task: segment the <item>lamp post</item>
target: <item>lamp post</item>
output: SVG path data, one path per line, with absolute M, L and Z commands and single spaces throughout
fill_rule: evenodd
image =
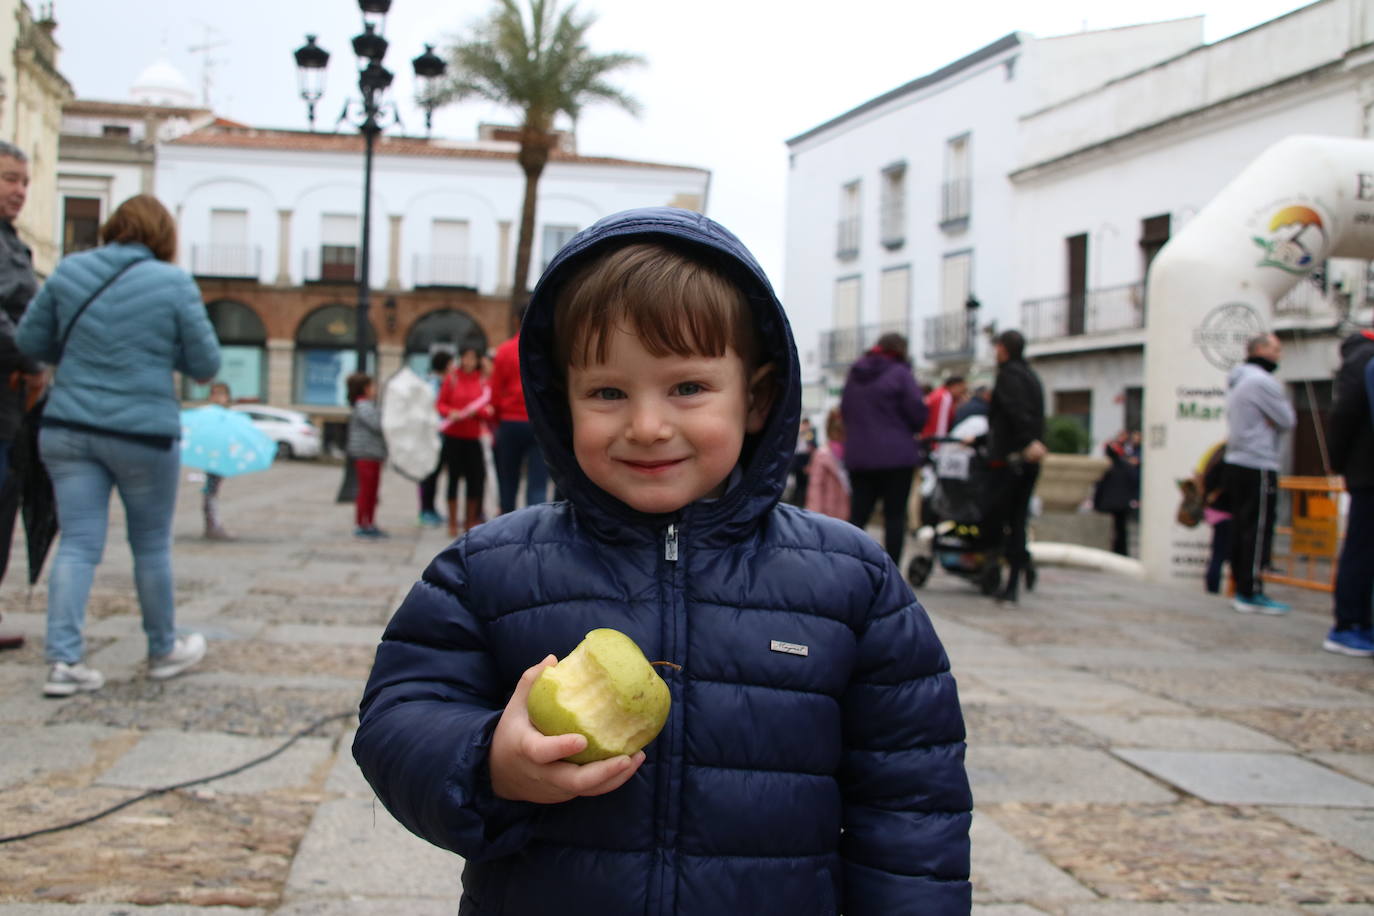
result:
M 382 30 L 393 0 L 357 0 L 363 21 L 363 32 L 352 39 L 352 47 L 357 58 L 360 98 L 346 101 L 336 125 L 350 118 L 364 138 L 363 195 L 355 325 L 356 371 L 366 371 L 369 342 L 371 231 L 371 188 L 375 145 L 387 122 L 400 123 L 396 106 L 384 98 L 393 80 L 393 74 L 381 63 L 389 46 Z M 315 105 L 323 95 L 324 73 L 330 54 L 316 44 L 317 35 L 306 35 L 306 44 L 294 52 L 299 78 L 301 98 L 306 102 L 310 129 L 314 130 Z M 425 111 L 427 136 L 437 100 L 436 88 L 446 69 L 444 61 L 433 53 L 433 45 L 425 45 L 425 52 L 412 61 L 416 79 L 421 88 L 415 97 Z M 344 479 L 337 498 L 341 502 L 352 501 L 357 490 L 353 462 L 348 460 Z
M 354 115 L 353 122 L 364 138 L 363 193 L 355 333 L 357 371 L 366 371 L 369 340 L 367 333 L 371 293 L 370 287 L 372 171 L 376 142 L 387 122 L 398 123 L 399 117 L 395 105 L 386 101 L 385 95 L 395 76 L 381 63 L 389 46 L 382 30 L 393 0 L 358 0 L 365 30 L 351 40 L 358 63 L 360 99 L 351 99 L 346 102 L 338 120 L 342 122 Z M 301 96 L 306 102 L 309 121 L 313 132 L 315 104 L 323 95 L 323 76 L 330 54 L 317 45 L 315 35 L 306 35 L 306 44 L 294 52 L 300 78 Z M 436 88 L 446 69 L 445 61 L 433 52 L 433 45 L 425 45 L 425 52 L 412 61 L 415 77 L 422 87 L 415 97 L 424 109 L 428 134 L 437 99 Z

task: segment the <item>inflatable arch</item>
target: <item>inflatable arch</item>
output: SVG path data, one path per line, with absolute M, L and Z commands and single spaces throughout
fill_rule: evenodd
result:
M 1147 578 L 1156 581 L 1197 577 L 1206 562 L 1205 535 L 1178 525 L 1173 518 L 1179 501 L 1176 481 L 1188 477 L 1204 451 L 1227 436 L 1224 409 L 1228 369 L 1243 361 L 1246 341 L 1271 328 L 1273 303 L 1328 257 L 1374 258 L 1374 141 L 1294 135 L 1267 149 L 1190 221 L 1158 254 L 1148 274 L 1143 477 L 1141 507 L 1141 556 Z

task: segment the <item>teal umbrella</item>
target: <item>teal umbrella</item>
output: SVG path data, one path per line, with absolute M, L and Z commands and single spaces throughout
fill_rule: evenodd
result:
M 226 409 L 217 405 L 208 405 L 203 407 L 185 410 L 181 414 L 181 461 L 183 465 L 223 477 L 228 477 L 264 470 L 271 466 L 276 452 L 276 442 L 255 427 L 247 414 Z

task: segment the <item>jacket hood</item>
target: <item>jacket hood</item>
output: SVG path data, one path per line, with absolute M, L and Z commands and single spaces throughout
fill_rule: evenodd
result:
M 657 536 L 658 530 L 677 517 L 695 530 L 724 529 L 728 532 L 752 526 L 776 504 L 784 490 L 796 443 L 800 412 L 800 380 L 796 349 L 785 313 L 764 272 L 743 244 L 730 232 L 706 216 L 682 209 L 660 207 L 631 210 L 608 216 L 574 236 L 548 266 L 533 293 L 522 324 L 519 345 L 521 377 L 531 424 L 552 478 L 561 496 L 571 502 L 604 539 L 616 540 L 631 535 L 627 528 Z M 720 499 L 699 501 L 669 516 L 640 513 L 593 484 L 578 467 L 572 448 L 571 424 L 560 368 L 555 361 L 553 343 L 554 305 L 563 282 L 591 257 L 620 246 L 644 240 L 681 248 L 711 261 L 743 289 L 753 317 L 764 360 L 773 363 L 777 390 L 773 405 L 761 433 L 746 437 L 740 461 L 741 476 Z
M 1256 375 L 1264 376 L 1269 374 L 1261 367 L 1252 363 L 1244 362 L 1233 367 L 1228 374 L 1228 388 L 1232 389 L 1236 387 L 1245 379 Z
M 878 352 L 869 351 L 859 358 L 850 368 L 850 377 L 860 383 L 867 383 L 881 376 L 895 367 L 903 365 L 892 357 Z
M 1374 348 L 1374 330 L 1363 330 L 1350 335 L 1341 343 L 1340 352 L 1343 361 L 1349 359 L 1358 350 L 1365 347 Z

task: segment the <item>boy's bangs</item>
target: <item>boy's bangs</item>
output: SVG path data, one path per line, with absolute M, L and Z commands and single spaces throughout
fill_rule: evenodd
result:
M 575 277 L 562 297 L 556 318 L 556 340 L 562 365 L 580 367 L 607 361 L 612 336 L 620 327 L 630 330 L 650 354 L 661 357 L 670 355 L 720 357 L 732 346 L 746 362 L 753 359 L 753 329 L 743 294 L 732 282 L 711 267 L 654 244 L 635 244 L 612 253 Z

